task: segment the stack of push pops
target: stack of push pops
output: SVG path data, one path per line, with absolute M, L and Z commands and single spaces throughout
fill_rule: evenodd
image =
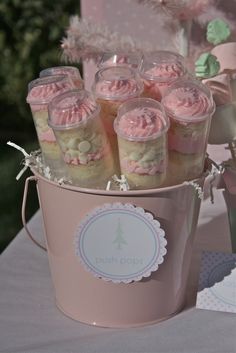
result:
M 203 172 L 211 117 L 214 112 L 214 103 L 209 89 L 188 73 L 181 56 L 168 51 L 157 51 L 147 55 L 139 56 L 124 54 L 105 54 L 99 65 L 92 87 L 92 92 L 85 91 L 79 72 L 75 67 L 50 68 L 40 73 L 40 78 L 30 82 L 27 102 L 30 104 L 44 162 L 57 177 L 68 176 L 72 184 L 80 187 L 105 189 L 114 176 L 124 175 L 130 189 L 150 189 L 174 185 L 200 177 Z

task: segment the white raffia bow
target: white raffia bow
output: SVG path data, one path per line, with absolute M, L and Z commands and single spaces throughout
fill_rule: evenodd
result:
M 29 167 L 35 167 L 39 172 L 41 174 L 47 178 L 47 179 L 56 181 L 60 184 L 64 183 L 65 179 L 60 177 L 59 181 L 56 177 L 52 177 L 52 174 L 49 166 L 45 166 L 45 164 L 43 163 L 40 150 L 34 151 L 29 154 L 21 147 L 14 143 L 10 141 L 6 144 L 20 151 L 24 156 L 23 164 L 24 166 L 18 174 L 17 173 L 16 180 L 18 181 L 24 173 Z
M 208 176 L 210 179 L 209 186 L 210 200 L 213 205 L 214 203 L 214 192 L 213 194 L 214 183 L 219 175 L 223 174 L 224 170 L 224 167 L 225 166 L 216 164 L 214 161 L 210 160 L 211 164 L 211 172 L 210 170 Z M 202 187 L 196 182 L 192 181 L 185 181 L 184 184 L 187 185 L 191 185 L 196 191 L 198 196 L 202 201 L 204 198 L 204 191 Z

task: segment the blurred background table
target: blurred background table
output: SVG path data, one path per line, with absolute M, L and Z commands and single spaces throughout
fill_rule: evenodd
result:
M 54 293 L 48 265 L 47 254 L 32 243 L 27 237 L 26 233 L 23 228 L 14 240 L 0 257 L 0 353 L 118 353 L 236 353 L 235 327 L 235 314 L 196 309 L 195 305 L 201 250 L 230 252 L 230 239 L 228 222 L 224 199 L 220 190 L 214 190 L 215 203 L 212 205 L 209 198 L 202 202 L 189 280 L 187 305 L 183 311 L 170 319 L 154 325 L 130 329 L 108 329 L 89 326 L 75 321 L 65 316 L 56 308 L 54 300 Z M 29 227 L 38 240 L 43 241 L 43 234 L 40 211 L 29 221 Z M 226 154 L 224 149 L 213 146 L 209 148 L 210 154 L 220 157 L 220 153 Z

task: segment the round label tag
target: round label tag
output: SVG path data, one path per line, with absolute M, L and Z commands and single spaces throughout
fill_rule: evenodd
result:
M 227 304 L 234 306 L 236 306 L 236 281 L 235 283 L 236 275 L 236 262 L 232 260 L 227 262 L 221 263 L 214 267 L 209 275 L 208 282 L 210 286 L 210 291 L 214 294 L 216 298 Z
M 95 276 L 116 283 L 138 281 L 144 277 L 150 276 L 151 272 L 156 271 L 163 261 L 163 257 L 166 253 L 166 246 L 165 231 L 161 229 L 160 224 L 150 213 L 145 212 L 143 208 L 136 207 L 131 204 L 112 203 L 103 205 L 94 209 L 81 221 L 76 233 L 75 241 L 76 253 L 84 266 L 89 271 Z

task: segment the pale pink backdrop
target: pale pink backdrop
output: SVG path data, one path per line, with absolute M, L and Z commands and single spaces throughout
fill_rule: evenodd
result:
M 136 0 L 81 0 L 81 9 L 82 17 L 96 23 L 105 25 L 113 31 L 117 32 L 123 35 L 129 35 L 133 38 L 139 41 L 147 41 L 160 49 L 171 50 L 177 51 L 174 41 L 174 35 L 169 33 L 167 28 L 164 27 L 164 21 L 166 24 L 166 17 L 160 9 L 160 13 L 154 12 L 150 7 L 138 4 Z M 201 16 L 201 22 L 206 24 L 209 21 L 215 18 L 221 18 L 227 21 L 233 31 L 233 35 L 230 40 L 236 41 L 236 0 L 215 0 L 215 4 L 217 5 L 217 9 L 211 9 Z M 201 24 L 194 23 L 192 34 L 192 52 L 198 55 L 198 52 L 201 52 L 200 43 L 204 43 L 206 28 Z M 90 89 L 96 68 L 94 64 L 84 64 L 84 77 L 86 84 L 86 88 Z M 174 21 L 170 21 L 167 26 L 172 26 Z
M 115 31 L 124 35 L 129 35 L 141 41 L 146 41 L 158 45 L 160 49 L 171 50 L 176 50 L 170 36 L 168 36 L 167 32 L 163 30 L 163 13 L 157 14 L 153 12 L 150 8 L 139 4 L 133 0 L 81 0 L 81 7 L 82 17 L 94 22 L 95 23 L 101 23 L 106 25 L 113 31 Z M 93 79 L 96 69 L 95 65 L 86 63 L 84 66 L 84 77 L 86 84 L 86 88 L 90 90 L 91 82 Z

